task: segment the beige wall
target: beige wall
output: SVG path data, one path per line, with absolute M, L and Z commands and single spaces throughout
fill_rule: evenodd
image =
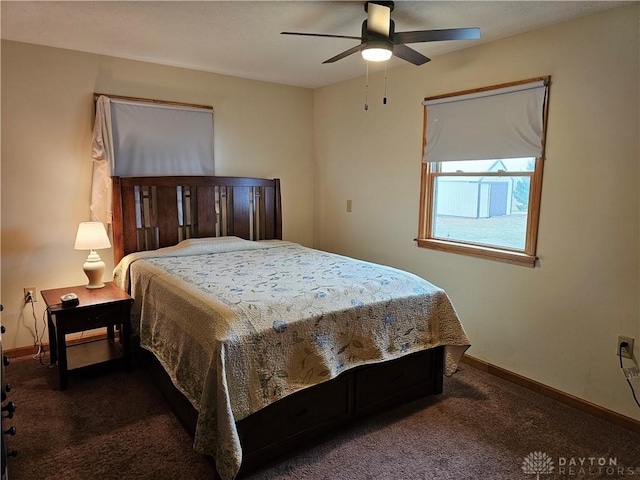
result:
M 107 93 L 210 105 L 214 107 L 215 160 L 216 174 L 281 178 L 283 189 L 283 234 L 286 239 L 311 246 L 313 237 L 312 118 L 313 98 L 311 90 L 83 53 L 6 41 L 2 41 L 2 143 L 1 226 L 2 324 L 8 328 L 2 342 L 5 349 L 33 345 L 34 319 L 30 306 L 22 307 L 22 287 L 36 286 L 38 290 L 81 284 L 86 281 L 81 267 L 87 253 L 74 251 L 73 244 L 78 223 L 89 219 L 89 204 L 92 167 L 90 146 L 93 121 L 93 92 Z M 106 278 L 113 268 L 112 251 L 99 252 L 107 264 Z M 39 297 L 34 312 L 41 332 L 43 300 Z
M 635 355 L 640 358 L 640 250 L 639 55 L 639 4 L 635 4 L 435 58 L 423 67 L 403 66 L 388 71 L 388 106 L 382 106 L 382 75 L 376 74 L 370 80 L 368 112 L 363 110 L 364 78 L 360 78 L 316 90 L 314 107 L 315 179 L 315 247 L 411 270 L 445 289 L 453 300 L 472 342 L 471 355 L 635 419 L 640 417 L 615 355 L 618 334 L 636 337 Z M 412 240 L 417 234 L 422 120 L 421 100 L 427 96 L 541 76 L 552 75 L 547 151 L 544 175 L 538 251 L 540 266 L 534 269 L 417 248 Z M 353 213 L 346 213 L 346 200 L 353 200 Z

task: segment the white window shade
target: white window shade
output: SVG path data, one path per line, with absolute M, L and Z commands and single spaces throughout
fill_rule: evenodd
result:
M 213 118 L 212 109 L 179 106 L 161 105 L 151 103 L 123 101 L 111 98 L 111 115 L 113 131 L 114 157 L 114 175 L 126 177 L 138 176 L 187 175 L 214 175 Z
M 543 153 L 543 121 L 546 92 L 546 82 L 542 80 L 537 82 L 490 90 L 469 94 L 436 99 L 426 99 L 423 103 L 427 110 L 427 119 L 425 123 L 426 140 L 423 162 L 429 162 L 532 157 L 540 157 Z

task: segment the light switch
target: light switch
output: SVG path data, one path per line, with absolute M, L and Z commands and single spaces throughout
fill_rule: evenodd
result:
M 346 209 L 347 212 L 352 212 L 352 200 L 347 200 L 347 204 Z

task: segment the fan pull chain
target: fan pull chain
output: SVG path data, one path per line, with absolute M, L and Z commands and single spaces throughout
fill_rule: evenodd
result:
M 383 104 L 386 105 L 387 103 L 387 63 L 389 63 L 385 61 L 384 74 L 384 89 Z
M 364 110 L 367 111 L 368 109 L 368 93 L 369 73 L 369 66 L 368 68 L 369 63 L 367 61 L 366 64 L 366 74 L 365 93 L 365 99 Z

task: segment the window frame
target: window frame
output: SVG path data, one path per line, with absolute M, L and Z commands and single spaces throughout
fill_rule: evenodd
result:
M 541 201 L 543 169 L 544 165 L 548 111 L 550 76 L 531 79 L 441 95 L 437 97 L 429 97 L 424 100 L 457 96 L 486 91 L 544 80 L 547 84 L 543 112 L 542 135 L 542 154 L 535 159 L 533 172 L 483 172 L 479 174 L 474 172 L 454 173 L 447 173 L 446 176 L 499 176 L 503 177 L 518 176 L 531 176 L 527 217 L 527 227 L 525 237 L 525 246 L 523 250 L 492 246 L 469 242 L 446 240 L 433 237 L 433 213 L 436 179 L 440 176 L 444 176 L 438 167 L 442 162 L 422 162 L 421 167 L 419 219 L 419 232 L 416 241 L 418 247 L 488 259 L 522 266 L 535 267 L 537 259 L 537 243 Z M 427 107 L 424 105 L 423 118 L 423 153 L 426 146 Z

